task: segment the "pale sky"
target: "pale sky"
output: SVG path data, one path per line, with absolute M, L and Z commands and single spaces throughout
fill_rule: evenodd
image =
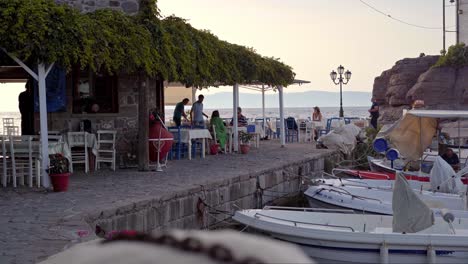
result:
M 339 87 L 332 84 L 329 73 L 341 64 L 353 72 L 351 82 L 343 89 L 357 91 L 371 91 L 374 78 L 394 65 L 396 61 L 408 57 L 417 57 L 422 51 L 426 54 L 439 54 L 442 47 L 442 30 L 430 30 L 413 27 L 400 23 L 382 15 L 366 6 L 358 0 L 184 0 L 158 0 L 158 5 L 163 16 L 175 15 L 186 19 L 196 28 L 209 30 L 223 40 L 255 48 L 261 55 L 278 57 L 287 64 L 293 67 L 297 78 L 312 81 L 309 85 L 287 87 L 289 92 L 298 92 L 305 89 L 310 90 L 339 91 Z M 442 27 L 442 0 L 364 0 L 369 4 L 390 15 L 406 22 L 428 27 Z M 454 26 L 454 7 L 447 7 L 447 26 Z M 454 43 L 454 34 L 449 32 L 447 40 L 448 46 Z M 225 89 L 210 89 L 210 92 L 220 91 Z
M 307 85 L 287 87 L 286 92 L 299 92 L 305 90 L 339 91 L 339 87 L 332 84 L 328 73 L 341 64 L 353 72 L 351 80 L 344 90 L 371 92 L 374 78 L 393 66 L 397 60 L 407 57 L 417 57 L 422 51 L 426 54 L 438 54 L 442 48 L 442 29 L 431 30 L 414 27 L 395 21 L 373 10 L 358 0 L 180 0 L 157 0 L 163 16 L 175 15 L 186 19 L 196 28 L 209 30 L 223 40 L 255 48 L 261 55 L 278 57 L 287 64 L 293 67 L 297 78 L 312 81 Z M 408 23 L 429 27 L 442 27 L 442 0 L 363 0 L 383 12 Z M 13 85 L 0 84 L 0 111 L 17 111 L 17 99 L 19 92 L 24 91 L 24 84 Z M 447 26 L 454 26 L 454 7 L 447 7 Z M 207 94 L 223 91 L 232 91 L 232 88 L 212 88 L 202 93 Z M 447 33 L 447 46 L 454 44 L 454 33 Z

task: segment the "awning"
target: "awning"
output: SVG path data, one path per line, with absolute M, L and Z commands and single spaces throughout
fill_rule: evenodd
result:
M 190 100 L 189 104 L 193 103 L 192 102 L 192 88 L 186 88 L 183 84 L 179 83 L 167 83 L 163 86 L 165 87 L 164 94 L 165 106 L 175 105 L 180 102 L 185 98 L 191 99 Z
M 468 111 L 450 110 L 410 110 L 406 112 L 408 113 L 406 114 L 410 114 L 414 116 L 421 117 L 442 118 L 451 118 L 455 119 L 462 118 L 468 118 Z

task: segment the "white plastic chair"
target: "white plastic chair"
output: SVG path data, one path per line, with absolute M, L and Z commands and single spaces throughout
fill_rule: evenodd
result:
M 96 171 L 100 168 L 100 163 L 110 163 L 113 171 L 115 171 L 116 167 L 116 156 L 115 145 L 116 131 L 112 130 L 97 130 L 97 148 L 98 146 L 95 164 Z
M 4 136 L 1 136 L 0 139 L 2 147 L 1 158 L 0 166 L 2 175 L 1 180 L 2 185 L 5 187 L 7 186 L 7 182 L 9 178 L 8 175 L 12 173 L 11 168 L 11 160 L 8 154 L 10 152 L 9 148 L 10 148 L 8 137 Z
M 68 132 L 67 135 L 68 144 L 70 148 L 71 153 L 71 157 L 70 172 L 73 172 L 73 164 L 85 164 L 85 173 L 88 173 L 89 171 L 88 148 L 86 132 Z
M 13 136 L 19 136 L 19 127 L 17 126 L 4 126 L 4 131 L 6 131 L 6 134 L 4 135 Z
M 10 126 L 14 126 L 14 118 L 2 118 L 3 124 L 3 134 L 6 135 L 7 135 L 7 132 L 6 127 Z

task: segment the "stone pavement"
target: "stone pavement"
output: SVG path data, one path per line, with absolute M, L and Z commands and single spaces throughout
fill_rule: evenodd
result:
M 329 150 L 318 150 L 311 144 L 288 144 L 286 148 L 280 148 L 278 141 L 263 141 L 259 150 L 252 148 L 248 155 L 226 154 L 227 155 L 208 156 L 204 159 L 197 158 L 193 160 L 168 161 L 168 167 L 162 172 L 139 172 L 133 169 L 119 170 L 115 172 L 108 170 L 99 171 L 88 175 L 77 172 L 72 175 L 68 192 L 58 193 L 48 192 L 42 189 L 34 189 L 23 187 L 14 189 L 10 187 L 0 189 L 0 263 L 34 263 L 61 251 L 74 243 L 96 238 L 91 226 L 86 222 L 88 216 L 113 208 L 116 208 L 190 189 L 202 186 L 216 180 L 229 179 L 243 175 L 265 171 L 296 163 L 317 156 L 327 156 L 333 153 Z

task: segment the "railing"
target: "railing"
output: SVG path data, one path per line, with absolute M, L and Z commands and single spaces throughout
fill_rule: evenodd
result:
M 256 218 L 260 218 L 257 216 L 261 216 L 272 219 L 277 220 L 293 223 L 296 228 L 298 223 L 299 224 L 318 226 L 331 227 L 335 228 L 348 229 L 352 231 L 352 232 L 356 232 L 355 231 L 352 227 L 348 226 L 333 225 L 325 224 L 314 223 L 297 221 L 293 220 L 279 218 L 262 214 L 258 213 L 257 213 L 253 216 Z
M 341 209 L 337 209 L 317 208 L 313 208 L 293 207 L 273 206 L 266 206 L 262 209 L 267 210 L 279 210 L 290 211 L 309 212 L 317 212 L 336 213 L 342 213 L 355 214 L 355 210 Z

